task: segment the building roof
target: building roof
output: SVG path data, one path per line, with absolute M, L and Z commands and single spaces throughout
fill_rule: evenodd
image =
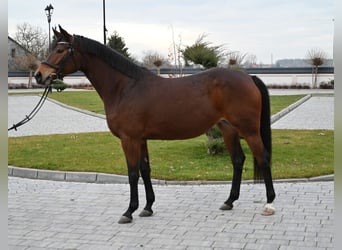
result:
M 16 46 L 17 46 L 23 50 L 27 53 L 31 53 L 32 52 L 28 50 L 23 46 L 15 40 L 9 36 L 8 35 L 8 40 L 16 44 Z

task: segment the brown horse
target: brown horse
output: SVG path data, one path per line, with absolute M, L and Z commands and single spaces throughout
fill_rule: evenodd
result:
M 149 216 L 153 215 L 152 206 L 155 200 L 150 175 L 150 168 L 147 144 L 147 139 L 161 139 L 168 140 L 193 138 L 207 132 L 213 125 L 217 124 L 223 135 L 225 144 L 232 161 L 234 171 L 231 190 L 229 196 L 220 209 L 229 210 L 233 208 L 233 202 L 238 199 L 240 191 L 241 177 L 245 156 L 240 144 L 240 136 L 246 140 L 254 156 L 255 177 L 263 178 L 266 186 L 267 202 L 263 214 L 274 214 L 274 209 L 271 205 L 275 197 L 270 167 L 271 157 L 271 138 L 269 98 L 267 89 L 259 78 L 237 71 L 221 68 L 215 68 L 189 76 L 171 79 L 162 78 L 139 66 L 115 51 L 93 40 L 81 36 L 71 35 L 59 26 L 60 32 L 54 29 L 54 33 L 57 39 L 46 61 L 42 62 L 35 73 L 37 84 L 50 84 L 55 78 L 59 78 L 79 70 L 83 72 L 95 88 L 104 104 L 108 126 L 111 132 L 121 140 L 127 163 L 130 188 L 130 202 L 127 210 L 121 217 L 118 223 L 127 223 L 132 221 L 132 214 L 138 207 L 138 187 L 139 171 L 144 182 L 147 204 L 139 216 Z

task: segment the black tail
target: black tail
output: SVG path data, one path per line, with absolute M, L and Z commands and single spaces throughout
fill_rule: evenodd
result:
M 260 129 L 262 140 L 265 148 L 268 153 L 270 166 L 271 167 L 272 144 L 271 131 L 270 107 L 270 103 L 268 90 L 266 86 L 261 79 L 256 76 L 251 76 L 254 82 L 258 88 L 261 94 L 262 98 L 262 108 L 261 112 Z M 256 182 L 261 180 L 263 177 L 262 168 L 258 167 L 256 163 L 256 160 L 254 158 L 254 179 Z

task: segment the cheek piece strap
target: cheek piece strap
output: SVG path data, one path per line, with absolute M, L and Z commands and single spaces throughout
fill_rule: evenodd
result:
M 69 59 L 70 57 L 72 58 L 75 65 L 76 65 L 76 62 L 74 56 L 74 50 L 71 43 L 61 42 L 57 43 L 59 44 L 63 44 L 63 45 L 67 44 L 69 46 L 68 51 L 64 56 L 59 63 L 60 64 L 53 64 L 47 61 L 44 61 L 40 63 L 48 66 L 56 70 L 56 73 L 57 79 L 63 79 L 63 70 L 66 63 Z

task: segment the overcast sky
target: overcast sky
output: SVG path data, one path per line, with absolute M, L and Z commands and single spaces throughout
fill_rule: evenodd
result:
M 107 38 L 116 30 L 122 38 L 123 36 L 130 53 L 140 60 L 145 51 L 157 51 L 165 56 L 172 50 L 172 30 L 173 30 L 175 42 L 180 43 L 184 46 L 193 44 L 200 34 L 207 34 L 207 40 L 214 45 L 224 45 L 227 50 L 256 55 L 258 62 L 269 63 L 285 58 L 305 58 L 308 50 L 312 48 L 320 48 L 328 54 L 329 58 L 333 58 L 334 0 L 280 0 L 276 1 L 266 0 L 170 0 L 166 1 L 158 0 L 126 0 L 122 1 L 106 0 L 106 16 Z M 36 0 L 27 1 L 17 0 L 9 0 L 8 5 L 8 34 L 13 37 L 16 31 L 16 26 L 25 22 L 40 27 L 48 33 L 48 27 L 47 18 L 44 11 L 45 7 L 51 3 L 54 8 L 51 24 L 52 27 L 59 24 L 70 33 L 81 35 L 103 42 L 103 0 L 60 0 L 56 1 Z

